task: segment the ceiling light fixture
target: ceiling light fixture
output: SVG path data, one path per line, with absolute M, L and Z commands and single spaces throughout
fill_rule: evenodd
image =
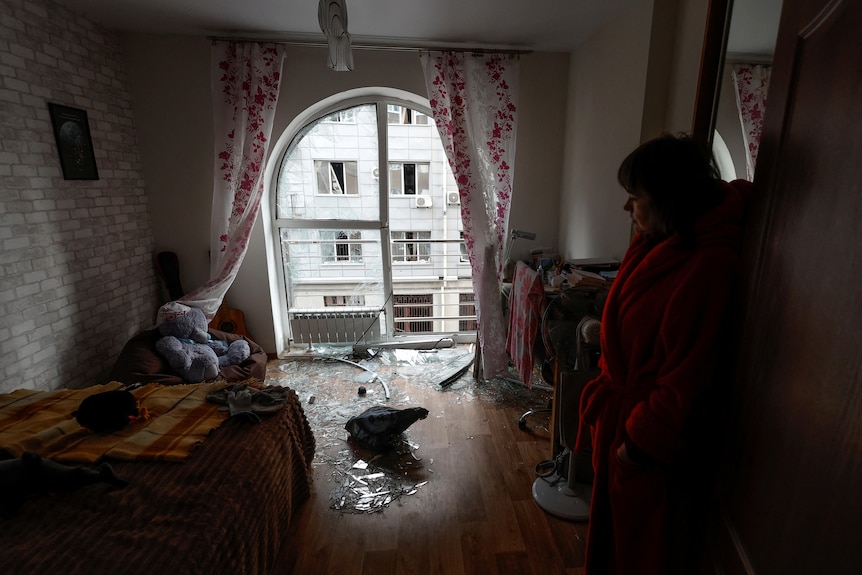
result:
M 350 37 L 347 29 L 348 23 L 346 4 L 346 0 L 320 0 L 318 12 L 319 24 L 327 39 L 329 49 L 328 60 L 328 67 L 336 71 L 353 71 L 353 61 Z

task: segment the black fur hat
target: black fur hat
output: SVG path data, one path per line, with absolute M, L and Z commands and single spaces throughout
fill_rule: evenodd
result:
M 81 426 L 98 433 L 110 433 L 122 430 L 132 421 L 140 415 L 137 401 L 134 395 L 126 390 L 111 390 L 86 397 L 79 406 L 78 410 L 72 414 Z

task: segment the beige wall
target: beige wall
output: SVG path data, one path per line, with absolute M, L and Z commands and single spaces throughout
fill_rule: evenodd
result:
M 128 63 L 132 102 L 138 113 L 141 146 L 147 190 L 151 203 L 154 235 L 157 248 L 178 252 L 183 286 L 188 292 L 208 280 L 208 231 L 211 203 L 213 141 L 209 84 L 209 43 L 206 38 L 133 34 L 122 38 Z M 568 54 L 532 54 L 521 57 L 520 115 L 512 210 L 509 226 L 540 232 L 537 241 L 556 242 L 558 221 L 554 214 L 559 201 Z M 418 53 L 356 50 L 354 72 L 336 73 L 325 67 L 325 49 L 289 46 L 283 70 L 284 74 L 272 137 L 274 143 L 297 114 L 323 99 L 350 89 L 364 87 L 390 87 L 425 96 L 424 80 Z M 228 296 L 230 306 L 245 311 L 246 324 L 254 337 L 269 353 L 276 350 L 263 227 L 258 221 L 252 236 L 247 256 Z
M 535 241 L 519 240 L 513 245 L 512 259 L 527 259 L 531 249 L 542 247 L 559 248 L 559 210 L 564 162 L 564 145 L 568 79 L 569 54 L 533 54 L 521 57 L 520 109 L 515 167 L 514 190 L 510 214 L 509 228 L 537 233 Z
M 640 143 L 646 81 L 652 1 L 639 1 L 578 48 L 573 54 L 570 66 L 564 178 L 560 207 L 560 245 L 566 259 L 600 257 L 621 258 L 629 241 L 630 220 L 622 210 L 624 196 L 616 181 L 617 167 L 627 153 Z
M 589 258 L 622 258 L 631 238 L 630 218 L 622 209 L 625 197 L 616 180 L 618 166 L 627 154 L 642 142 L 663 132 L 690 131 L 698 78 L 702 40 L 708 0 L 637 0 L 625 11 L 572 53 L 567 109 L 565 164 L 560 209 L 560 243 L 563 255 L 568 259 Z
M 674 46 L 671 72 L 669 80 L 668 98 L 663 131 L 674 133 L 691 131 L 694 107 L 696 96 L 706 19 L 709 0 L 678 0 L 676 26 L 663 32 L 674 36 Z
M 210 226 L 211 202 L 202 202 L 200 198 L 212 195 L 213 143 L 212 112 L 209 87 L 209 43 L 205 38 L 173 37 L 121 36 L 127 63 L 130 94 L 136 117 L 147 194 L 151 203 L 151 223 L 157 251 L 173 251 L 178 254 L 183 287 L 188 292 L 202 284 L 209 274 L 208 244 L 206 237 L 199 234 Z

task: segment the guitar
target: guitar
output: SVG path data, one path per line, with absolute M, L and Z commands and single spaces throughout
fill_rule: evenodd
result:
M 244 313 L 240 310 L 229 308 L 225 298 L 208 327 L 225 332 L 244 336 L 248 339 L 254 341 L 246 328 L 244 318 Z
M 169 293 L 170 300 L 179 300 L 185 293 L 180 281 L 179 263 L 176 253 L 168 251 L 161 251 L 156 256 L 156 263 L 157 269 Z

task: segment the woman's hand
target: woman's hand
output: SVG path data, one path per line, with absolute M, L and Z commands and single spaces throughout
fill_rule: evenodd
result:
M 629 457 L 627 448 L 625 442 L 620 444 L 617 450 L 617 456 L 622 462 L 633 465 L 634 461 Z

